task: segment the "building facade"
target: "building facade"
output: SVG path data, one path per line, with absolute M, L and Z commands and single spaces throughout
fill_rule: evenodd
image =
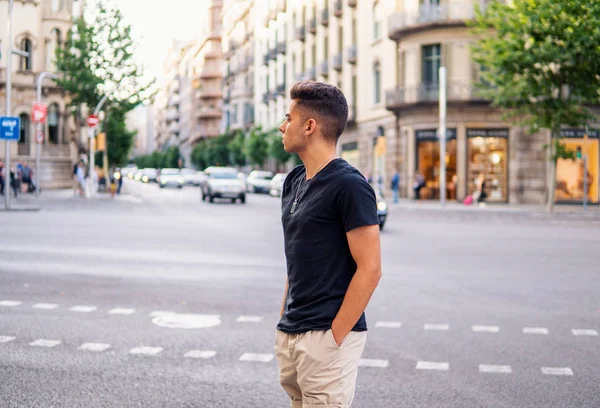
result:
M 55 50 L 63 45 L 73 20 L 73 10 L 79 10 L 83 6 L 75 0 L 51 0 L 37 1 L 24 0 L 13 2 L 13 49 L 28 52 L 29 56 L 9 55 L 7 30 L 0 30 L 0 47 L 2 58 L 0 62 L 0 109 L 2 115 L 6 114 L 6 60 L 12 57 L 12 92 L 11 115 L 20 117 L 21 126 L 19 142 L 11 143 L 11 167 L 19 161 L 30 163 L 34 168 L 36 150 L 35 137 L 36 128 L 31 116 L 32 106 L 36 99 L 36 87 L 39 74 L 45 71 L 56 72 Z M 68 108 L 68 101 L 63 92 L 52 80 L 47 78 L 42 85 L 42 102 L 47 105 L 47 119 L 43 126 L 44 141 L 41 146 L 40 181 L 42 187 L 69 187 L 72 183 L 72 164 L 76 160 L 81 141 L 75 131 L 75 124 Z M 0 14 L 5 22 L 8 15 L 8 0 L 0 1 Z M 4 159 L 5 151 L 5 143 L 0 143 L 0 154 Z

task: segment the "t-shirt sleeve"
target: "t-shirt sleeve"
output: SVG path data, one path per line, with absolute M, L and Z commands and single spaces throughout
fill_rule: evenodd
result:
M 374 190 L 362 176 L 352 174 L 345 177 L 341 180 L 338 202 L 338 209 L 345 232 L 361 227 L 369 225 L 379 225 L 377 213 L 377 202 Z

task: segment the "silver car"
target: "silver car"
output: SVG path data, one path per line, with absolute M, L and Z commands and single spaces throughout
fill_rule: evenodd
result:
M 245 185 L 243 181 L 238 178 L 236 169 L 228 167 L 218 167 L 214 166 L 207 168 L 204 172 L 205 176 L 201 183 L 201 197 L 203 202 L 207 199 L 212 203 L 215 198 L 222 198 L 231 200 L 233 204 L 238 198 L 243 205 L 246 201 Z
M 157 177 L 157 182 L 160 188 L 169 187 L 171 186 L 179 188 L 183 188 L 185 182 L 184 178 L 180 173 L 179 169 L 173 168 L 167 168 L 165 169 L 161 169 L 159 174 Z
M 264 193 L 269 194 L 271 187 L 271 181 L 274 176 L 273 172 L 267 171 L 263 171 L 257 170 L 251 172 L 248 176 L 246 181 L 247 191 L 255 193 Z
M 270 186 L 270 195 L 277 197 L 280 197 L 282 193 L 283 184 L 287 175 L 287 173 L 277 173 L 273 178 L 271 181 Z

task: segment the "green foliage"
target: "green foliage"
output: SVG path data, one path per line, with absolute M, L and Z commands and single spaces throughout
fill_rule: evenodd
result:
M 245 137 L 244 133 L 241 131 L 237 131 L 230 141 L 228 147 L 230 154 L 231 162 L 233 165 L 242 166 L 246 164 Z
M 115 109 L 108 112 L 103 124 L 103 128 L 106 135 L 109 166 L 122 166 L 126 163 L 135 138 L 136 132 L 130 131 L 127 129 L 125 121 L 125 112 L 121 110 Z
M 268 155 L 269 144 L 268 139 L 268 133 L 264 133 L 261 127 L 256 127 L 251 130 L 246 143 L 246 150 L 248 157 L 250 163 L 262 167 Z
M 274 129 L 270 132 L 269 139 L 269 155 L 274 158 L 277 164 L 279 165 L 287 163 L 291 159 L 291 154 L 285 151 L 280 132 L 278 129 Z
M 209 139 L 207 143 L 206 159 L 209 166 L 215 166 L 213 165 L 224 166 L 228 166 L 230 163 L 230 154 L 228 146 L 230 142 L 231 138 L 228 134 L 224 133 L 215 138 Z
M 155 151 L 151 155 L 138 156 L 133 160 L 138 168 L 179 168 L 179 159 L 181 159 L 180 151 L 178 146 L 172 146 L 163 152 Z M 109 149 L 109 160 L 110 158 L 110 147 Z
M 192 151 L 191 156 L 191 160 L 193 164 L 196 168 L 200 170 L 204 170 L 208 166 L 207 151 L 207 142 L 204 140 L 202 140 L 195 145 Z

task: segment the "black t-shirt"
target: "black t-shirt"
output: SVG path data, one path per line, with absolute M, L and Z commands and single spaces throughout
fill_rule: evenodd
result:
M 294 168 L 286 178 L 282 189 L 282 219 L 289 286 L 283 316 L 278 325 L 278 329 L 287 333 L 301 333 L 313 330 L 328 330 L 339 310 L 349 285 L 356 271 L 357 266 L 351 254 L 346 233 L 358 227 L 378 224 L 376 197 L 372 188 L 358 170 L 342 159 L 334 159 L 307 182 L 304 165 Z M 352 330 L 358 332 L 367 330 L 364 312 Z M 302 190 L 310 184 L 298 201 L 295 211 L 291 212 L 296 193 Z

